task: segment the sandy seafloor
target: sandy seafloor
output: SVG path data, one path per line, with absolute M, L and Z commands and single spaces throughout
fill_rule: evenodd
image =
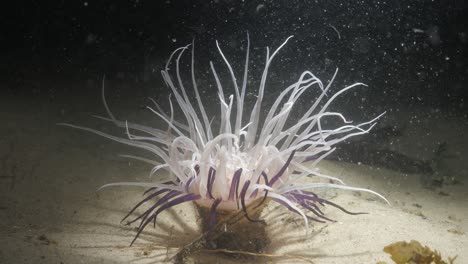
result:
M 77 87 L 59 94 L 1 96 L 0 101 L 0 189 L 0 263 L 165 263 L 176 249 L 188 243 L 199 234 L 197 215 L 192 205 L 186 204 L 167 211 L 159 217 L 157 228 L 148 227 L 133 247 L 128 247 L 135 234 L 135 229 L 119 223 L 121 219 L 141 197 L 142 190 L 138 188 L 110 188 L 97 193 L 96 189 L 107 182 L 146 180 L 150 167 L 135 161 L 124 160 L 117 154 L 133 154 L 136 150 L 84 132 L 58 126 L 57 122 L 71 122 L 106 130 L 107 126 L 91 118 L 91 114 L 103 114 L 98 84 L 91 84 L 92 88 L 81 96 Z M 438 119 L 426 119 L 427 109 L 415 107 L 388 115 L 388 122 L 408 122 L 408 126 L 414 126 L 410 133 L 404 134 L 395 149 L 408 155 L 429 153 L 438 141 L 447 141 L 448 149 L 448 177 L 456 177 L 458 184 L 447 184 L 440 188 L 430 189 L 424 187 L 420 175 L 410 175 L 385 169 L 341 162 L 326 161 L 320 165 L 322 171 L 340 177 L 348 184 L 372 189 L 384 195 L 391 202 L 390 206 L 370 195 L 344 191 L 332 191 L 326 195 L 333 201 L 352 211 L 367 211 L 367 215 L 352 216 L 331 208 L 326 209 L 326 214 L 339 222 L 323 224 L 310 224 L 310 234 L 306 237 L 302 220 L 278 205 L 270 204 L 263 212 L 271 242 L 265 249 L 265 253 L 285 257 L 236 258 L 207 252 L 193 255 L 187 260 L 192 263 L 307 263 L 304 259 L 317 264 L 342 263 L 375 263 L 382 260 L 392 264 L 388 254 L 382 251 L 384 246 L 397 241 L 413 239 L 441 252 L 443 257 L 459 255 L 455 263 L 468 263 L 468 175 L 466 161 L 468 156 L 467 119 L 448 117 L 441 111 Z M 124 104 L 125 95 L 111 102 L 118 115 L 126 109 L 137 109 L 128 119 L 148 119 L 151 115 L 138 108 L 138 102 Z M 417 114 L 424 122 L 409 124 L 409 117 Z

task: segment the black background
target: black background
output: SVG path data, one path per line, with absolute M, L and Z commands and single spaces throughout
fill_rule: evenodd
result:
M 272 79 L 275 79 L 275 71 L 284 82 L 290 83 L 304 70 L 311 70 L 325 81 L 329 79 L 337 67 L 341 69 L 337 79 L 338 85 L 362 81 L 372 87 L 365 95 L 370 105 L 377 105 L 392 109 L 402 104 L 419 105 L 446 109 L 452 115 L 465 115 L 467 92 L 468 3 L 461 0 L 437 1 L 239 1 L 227 0 L 202 1 L 20 1 L 3 4 L 1 22 L 1 79 L 4 93 L 27 96 L 33 86 L 36 93 L 47 93 L 40 85 L 26 85 L 30 83 L 98 81 L 105 75 L 109 79 L 134 84 L 150 83 L 161 86 L 159 72 L 171 51 L 176 48 L 190 43 L 195 38 L 197 63 L 208 70 L 208 61 L 217 58 L 214 40 L 218 40 L 240 76 L 247 31 L 250 35 L 253 49 L 251 59 L 254 70 L 263 66 L 266 46 L 277 47 L 290 35 L 295 36 L 283 51 L 278 63 L 272 69 Z

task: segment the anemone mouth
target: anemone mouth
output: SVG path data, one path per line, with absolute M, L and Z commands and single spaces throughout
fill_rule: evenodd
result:
M 179 60 L 190 45 L 176 49 L 170 56 L 165 68 L 161 73 L 166 84 L 170 88 L 179 108 L 185 117 L 185 122 L 175 121 L 173 100 L 169 96 L 170 114 L 166 114 L 153 99 L 154 105 L 147 108 L 167 124 L 167 129 L 158 129 L 116 119 L 108 106 L 102 88 L 102 98 L 108 117 L 97 116 L 97 118 L 108 121 L 125 130 L 127 138 L 118 137 L 90 128 L 68 124 L 63 125 L 84 130 L 149 152 L 157 158 L 151 159 L 130 155 L 124 157 L 140 160 L 153 166 L 150 176 L 161 170 L 168 171 L 168 177 L 149 182 L 122 182 L 106 184 L 100 188 L 115 186 L 136 186 L 148 188 L 143 199 L 124 217 L 123 222 L 138 209 L 143 209 L 142 213 L 126 223 L 140 222 L 134 241 L 149 223 L 154 222 L 163 211 L 183 203 L 192 202 L 209 209 L 210 227 L 215 223 L 216 210 L 243 210 L 246 218 L 251 220 L 246 208 L 258 201 L 261 206 L 267 199 L 277 203 L 303 218 L 307 230 L 309 219 L 317 222 L 334 221 L 325 216 L 320 208 L 324 206 L 331 206 L 350 214 L 362 214 L 350 212 L 338 205 L 317 196 L 309 189 L 322 188 L 334 188 L 367 192 L 378 196 L 388 202 L 382 195 L 367 189 L 347 186 L 340 179 L 320 173 L 316 168 L 317 164 L 335 150 L 334 145 L 354 136 L 368 133 L 383 114 L 369 121 L 356 124 L 348 120 L 340 113 L 327 111 L 328 107 L 336 98 L 352 88 L 365 85 L 361 83 L 352 84 L 329 96 L 329 89 L 338 71 L 325 86 L 315 75 L 308 71 L 303 72 L 297 81 L 282 90 L 263 118 L 262 107 L 269 67 L 276 55 L 292 36 L 288 38 L 272 53 L 267 47 L 265 66 L 254 105 L 249 110 L 245 103 L 249 58 L 250 43 L 247 35 L 247 49 L 242 84 L 238 85 L 238 79 L 217 42 L 217 48 L 230 74 L 234 88 L 234 95 L 225 96 L 222 84 L 212 62 L 210 66 L 216 83 L 219 100 L 219 127 L 215 128 L 212 124 L 200 96 L 194 72 L 194 47 L 192 43 L 191 86 L 195 97 L 189 95 L 181 77 Z M 289 121 L 300 99 L 310 92 L 316 86 L 320 94 L 312 104 L 296 114 L 298 120 L 291 125 Z M 328 127 L 323 124 L 323 120 L 332 118 L 338 127 Z M 304 177 L 313 177 L 316 181 L 303 183 Z M 171 68 L 175 63 L 175 75 Z

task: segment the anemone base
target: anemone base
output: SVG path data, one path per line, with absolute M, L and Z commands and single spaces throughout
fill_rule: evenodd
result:
M 210 228 L 209 224 L 210 216 L 210 209 L 199 205 L 195 204 L 200 217 L 202 232 L 210 231 L 209 235 L 207 238 L 206 248 L 211 249 L 220 249 L 234 251 L 240 251 L 258 253 L 262 253 L 266 246 L 269 245 L 270 241 L 265 228 L 267 224 L 263 221 L 257 221 L 253 222 L 247 219 L 242 212 L 234 211 L 216 210 L 216 222 L 213 227 Z M 249 214 L 249 217 L 254 220 L 259 219 L 261 213 L 266 205 L 266 203 Z

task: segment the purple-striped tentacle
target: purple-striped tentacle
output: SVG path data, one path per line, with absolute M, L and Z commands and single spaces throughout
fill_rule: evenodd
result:
M 152 191 L 158 189 L 158 187 L 150 187 L 152 188 L 148 188 L 143 194 L 143 196 L 147 194 L 147 193 Z
M 263 171 L 262 170 L 261 176 L 263 176 L 264 180 L 266 185 L 268 185 L 268 178 L 265 172 Z M 257 196 L 258 192 L 259 189 L 255 189 L 250 196 L 250 200 L 251 199 Z M 261 179 L 260 177 L 258 178 L 256 183 L 259 184 Z
M 235 195 L 237 201 L 238 199 L 238 190 L 240 179 L 242 172 L 242 168 L 238 168 L 240 169 L 236 170 L 233 176 L 229 193 L 228 200 L 233 200 Z
M 314 204 L 316 203 L 305 201 L 305 203 L 309 206 L 313 207 L 314 210 L 319 214 L 323 216 L 324 214 L 318 206 L 319 205 Z
M 315 194 L 316 193 L 303 191 L 304 194 L 303 194 L 296 192 L 291 193 L 291 195 L 294 195 L 295 197 L 299 197 L 303 199 L 308 200 L 319 203 L 323 206 L 326 204 L 330 205 L 348 214 L 353 215 L 366 214 L 368 213 L 362 212 L 351 212 L 345 209 L 339 205 L 322 198 L 319 197 Z
M 195 178 L 195 176 L 193 176 L 189 178 L 185 185 L 185 192 L 188 193 L 189 193 L 189 189 L 191 184 Z
M 166 202 L 171 198 L 177 195 L 181 194 L 181 192 L 176 190 L 172 190 L 170 191 L 162 197 L 153 205 L 143 213 L 137 217 L 127 223 L 127 225 L 129 225 L 140 219 L 142 219 L 142 223 L 139 224 L 141 225 L 154 209 L 165 202 Z
M 131 246 L 139 236 L 143 230 L 153 219 L 156 220 L 156 218 L 159 214 L 165 210 L 182 203 L 187 202 L 194 201 L 200 199 L 201 197 L 200 195 L 190 193 L 192 194 L 187 194 L 176 198 L 170 201 L 169 201 L 157 209 L 157 210 L 150 218 L 146 219 L 146 221 L 139 226 L 138 231 L 135 237 L 132 241 L 130 245 Z
M 300 192 L 298 191 L 294 191 L 288 192 L 288 194 L 295 195 L 297 194 L 302 195 L 308 195 L 306 196 L 310 198 L 309 200 L 314 200 L 312 201 L 318 203 L 322 206 L 325 206 L 323 202 L 321 201 L 324 199 L 322 199 L 316 194 L 310 191 L 306 191 L 302 190 Z
M 314 214 L 316 213 L 321 215 L 323 216 L 324 214 L 317 205 L 316 203 L 318 203 L 323 206 L 324 206 L 324 204 L 314 201 L 310 201 L 306 199 L 300 198 L 290 194 L 290 195 L 286 196 L 289 197 L 302 205 L 304 204 L 308 206 L 313 207 L 312 209 L 314 210 Z
M 316 208 L 312 208 L 309 203 L 308 205 L 305 201 L 301 206 L 310 211 L 315 215 L 318 217 L 331 222 L 336 222 L 336 221 L 327 217 L 322 214 L 321 214 L 314 209 Z M 317 222 L 325 222 L 320 220 L 320 221 Z M 314 219 L 314 221 L 318 221 L 316 220 Z
M 247 212 L 247 208 L 245 202 L 245 198 L 248 188 L 250 184 L 250 180 L 247 180 L 244 185 L 241 191 L 240 197 L 242 209 L 244 213 L 246 218 L 251 222 L 264 222 L 261 220 L 255 220 L 249 217 L 249 216 Z
M 322 223 L 326 223 L 326 221 L 321 220 L 310 216 L 306 214 L 307 219 L 311 220 L 315 222 Z
M 210 215 L 208 227 L 208 234 L 212 233 L 211 232 L 212 227 L 213 227 L 216 220 L 216 210 L 217 206 L 221 203 L 222 199 L 218 198 L 213 203 L 210 209 L 210 211 L 209 215 Z
M 309 162 L 310 161 L 315 160 L 321 156 L 318 155 L 310 155 L 312 156 L 307 156 L 301 163 Z
M 302 197 L 292 196 L 290 196 L 297 200 L 297 203 L 299 203 L 302 205 L 304 204 L 309 206 L 314 208 L 311 208 L 316 212 L 321 215 L 325 215 L 324 214 L 321 210 L 316 203 L 321 204 L 319 205 L 324 206 L 323 202 L 322 204 L 320 199 L 320 203 L 314 199 L 315 200 L 310 200 L 306 198 Z
M 288 209 L 288 210 L 293 212 L 301 216 L 303 215 L 299 212 L 299 211 L 295 209 L 285 202 L 281 200 L 276 198 L 272 198 L 272 200 L 282 205 Z M 306 216 L 307 218 L 307 215 Z
M 257 208 L 262 205 L 265 201 L 268 195 L 268 190 L 264 190 L 264 195 L 262 199 L 254 208 L 254 209 Z M 261 174 L 263 177 L 265 182 L 265 186 L 266 184 L 268 187 L 269 182 L 268 181 L 268 177 L 267 175 L 263 170 Z
M 318 217 L 328 221 L 335 222 L 335 220 L 325 217 L 323 213 L 315 203 L 315 201 L 312 201 L 305 199 L 301 196 L 297 196 L 296 194 L 301 194 L 297 192 L 293 192 L 295 193 L 290 193 L 287 195 L 285 195 L 285 197 L 293 201 L 301 206 L 306 209 L 310 211 Z M 322 222 L 324 221 L 320 220 L 308 216 L 310 219 L 318 222 Z
M 293 191 L 286 194 L 285 196 L 292 200 L 306 209 L 310 211 L 320 218 L 333 222 L 335 222 L 335 220 L 329 218 L 324 216 L 324 214 L 316 204 L 317 203 L 323 206 L 326 204 L 330 205 L 348 214 L 352 215 L 367 214 L 364 212 L 351 212 L 345 209 L 339 205 L 322 198 L 318 197 L 315 193 L 308 191 Z
M 213 194 L 212 196 L 212 191 L 213 185 L 215 178 L 216 174 L 216 170 L 214 168 L 210 167 L 209 169 L 207 183 L 207 194 L 209 198 L 214 199 Z
M 149 192 L 157 189 L 162 189 L 159 187 L 153 187 L 149 188 L 142 194 L 145 195 Z M 161 184 L 170 185 L 168 184 L 176 186 L 178 185 L 172 181 L 165 181 L 167 182 L 164 182 Z
M 320 202 L 324 199 L 322 199 L 317 196 L 309 195 L 297 192 L 289 192 L 288 195 L 295 198 L 295 199 L 300 200 L 306 200 L 314 202 Z
M 322 202 L 326 204 L 328 204 L 348 214 L 352 215 L 369 214 L 366 212 L 351 212 L 345 209 L 337 204 L 334 203 L 327 200 L 321 199 L 321 203 Z
M 293 150 L 288 158 L 286 162 L 283 166 L 278 172 L 271 180 L 268 185 L 270 187 L 272 187 L 277 180 L 283 175 L 293 158 L 296 151 L 294 150 Z
M 144 203 L 150 200 L 158 195 L 162 194 L 162 193 L 170 191 L 169 189 L 161 189 L 151 194 L 146 197 L 141 201 L 135 205 L 121 221 L 121 223 L 126 219 L 138 208 Z

